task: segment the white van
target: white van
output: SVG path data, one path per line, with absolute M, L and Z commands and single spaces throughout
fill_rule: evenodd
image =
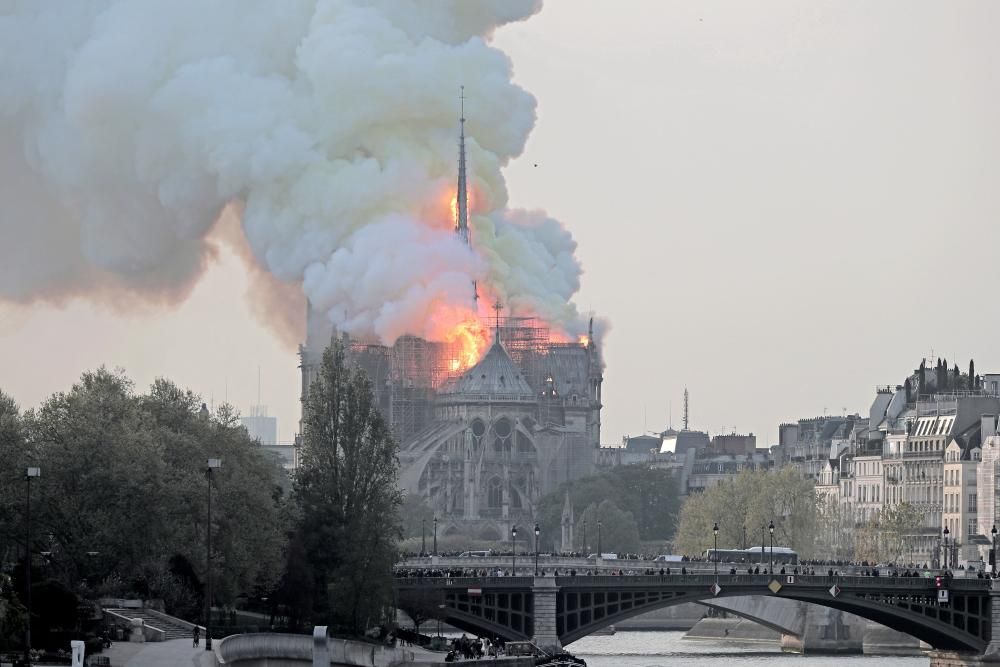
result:
M 681 555 L 663 554 L 659 555 L 655 558 L 655 561 L 662 562 L 682 562 L 683 558 Z
M 461 558 L 487 558 L 491 556 L 492 552 L 488 550 L 483 551 L 469 551 L 463 552 L 458 556 Z

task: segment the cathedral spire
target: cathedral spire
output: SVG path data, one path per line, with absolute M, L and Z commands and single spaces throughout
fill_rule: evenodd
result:
M 461 106 L 459 154 L 458 177 L 456 197 L 456 232 L 466 244 L 470 244 L 468 225 L 467 198 L 466 166 L 464 125 L 466 120 L 464 114 L 464 84 L 460 89 L 460 102 Z
M 464 84 L 460 88 L 460 103 L 461 107 L 460 122 L 459 159 L 458 177 L 456 197 L 456 232 L 466 245 L 471 246 L 468 224 L 468 202 L 466 168 L 465 139 L 464 126 L 465 122 L 464 109 Z M 473 299 L 478 301 L 478 290 L 476 281 L 473 281 Z

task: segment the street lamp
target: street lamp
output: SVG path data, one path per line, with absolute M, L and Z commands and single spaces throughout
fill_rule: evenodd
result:
M 206 563 L 206 597 L 205 601 L 206 631 L 206 638 L 205 647 L 207 651 L 212 650 L 211 615 L 212 611 L 212 569 L 211 560 L 212 556 L 211 535 L 211 523 L 212 471 L 221 467 L 221 459 L 215 458 L 209 458 L 207 461 L 208 502 L 207 540 Z
M 992 535 L 992 574 L 995 576 L 997 572 L 996 565 L 996 550 L 997 528 L 994 524 L 991 531 Z
M 512 547 L 512 576 L 516 576 L 516 543 L 517 529 L 516 525 L 512 525 L 511 531 Z
M 420 556 L 422 557 L 426 556 L 426 519 L 421 519 L 422 529 L 422 544 Z
M 948 538 L 950 531 L 946 525 L 943 531 L 944 539 L 944 569 L 948 570 L 948 564 L 949 560 L 948 555 Z
M 26 599 L 27 613 L 25 659 L 25 663 L 30 667 L 31 663 L 31 619 L 32 615 L 31 580 L 31 535 L 30 512 L 30 491 L 32 478 L 40 477 L 40 467 L 27 467 L 26 472 L 26 512 L 25 516 L 26 532 L 25 562 L 26 568 Z
M 433 520 L 433 554 L 436 558 L 437 554 L 437 532 L 438 520 L 436 515 Z
M 538 566 L 539 552 L 539 544 L 540 529 L 537 522 L 534 527 L 535 543 L 535 574 L 537 577 L 539 570 Z
M 602 527 L 602 523 L 599 519 L 597 523 L 598 531 L 598 541 L 597 558 L 600 559 L 602 558 L 602 531 L 601 533 Z
M 718 538 L 719 528 L 717 522 L 713 525 L 714 545 L 713 553 L 714 557 L 714 572 L 717 581 L 718 575 Z
M 768 528 L 770 535 L 770 572 L 773 576 L 774 573 L 773 560 L 773 537 L 775 528 L 772 519 L 769 523 Z

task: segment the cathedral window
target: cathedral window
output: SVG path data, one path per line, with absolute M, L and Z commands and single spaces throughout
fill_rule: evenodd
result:
M 502 504 L 502 480 L 496 476 L 490 479 L 488 487 L 488 506 L 492 508 L 499 508 Z

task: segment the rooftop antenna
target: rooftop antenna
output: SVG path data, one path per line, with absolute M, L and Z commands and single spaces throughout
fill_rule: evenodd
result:
M 684 393 L 684 401 L 683 424 L 683 430 L 685 431 L 689 430 L 689 393 L 687 388 L 685 386 Z
M 459 160 L 458 178 L 456 198 L 456 232 L 464 243 L 471 248 L 471 243 L 468 225 L 468 207 L 464 126 L 465 122 L 464 109 L 464 85 L 460 85 L 460 127 Z M 473 281 L 473 295 L 474 301 L 478 301 L 478 291 L 476 281 Z

